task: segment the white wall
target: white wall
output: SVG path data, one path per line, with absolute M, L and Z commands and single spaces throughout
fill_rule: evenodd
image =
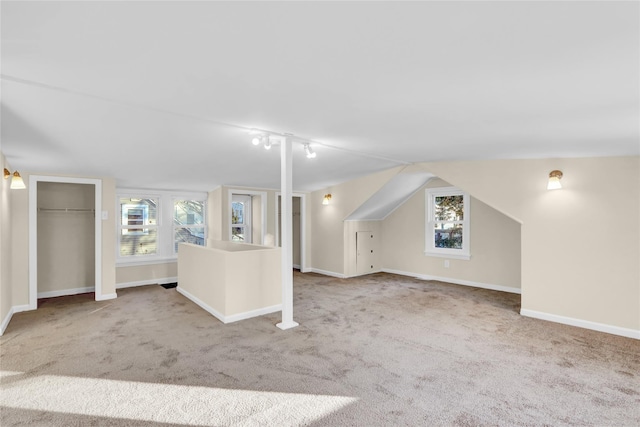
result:
M 0 183 L 0 199 L 1 203 L 0 210 L 0 250 L 1 254 L 0 259 L 0 322 L 2 322 L 0 330 L 0 334 L 4 333 L 4 329 L 11 316 L 11 310 L 13 305 L 12 300 L 12 234 L 11 198 L 10 179 L 3 179 Z M 6 168 L 12 171 L 3 154 L 0 151 L 0 165 L 2 169 Z M 12 190 L 24 192 L 26 190 Z
M 11 191 L 12 263 L 12 301 L 14 306 L 19 306 L 29 304 L 29 224 L 28 197 L 29 191 L 28 187 L 25 191 Z M 102 221 L 102 295 L 115 295 L 115 243 L 116 239 L 115 228 L 115 179 L 103 177 L 99 178 L 102 182 L 102 210 L 107 211 L 108 219 Z M 28 183 L 29 174 L 21 171 L 24 181 Z M 55 174 L 38 173 L 38 175 L 53 176 L 62 176 Z M 96 178 L 90 177 L 81 177 L 85 178 Z
M 424 255 L 425 245 L 425 189 L 452 186 L 441 179 L 433 179 L 387 217 L 382 223 L 383 261 L 385 270 L 393 270 L 421 276 L 430 276 L 457 281 L 474 282 L 480 285 L 490 285 L 498 288 L 503 287 L 514 292 L 519 292 L 521 283 L 521 251 L 520 224 L 473 197 L 470 198 L 471 260 L 449 259 Z M 445 260 L 448 260 L 449 268 L 445 267 Z
M 344 266 L 350 262 L 345 259 L 345 237 L 344 220 L 356 209 L 384 185 L 392 177 L 400 171 L 403 167 L 398 167 L 327 188 L 312 193 L 308 199 L 310 214 L 311 233 L 313 237 L 311 245 L 311 269 L 321 272 L 342 276 L 348 275 Z M 333 194 L 329 205 L 322 205 L 323 196 L 328 193 Z
M 265 201 L 265 228 L 264 233 L 275 234 L 275 218 L 273 209 L 275 205 L 275 190 L 258 189 L 254 188 L 230 186 L 223 186 L 209 193 L 209 197 L 212 197 L 208 204 L 213 211 L 211 218 L 214 220 L 211 231 L 216 236 L 220 238 L 212 238 L 212 240 L 221 240 L 225 241 L 230 240 L 231 222 L 231 200 L 229 196 L 229 191 L 232 190 L 233 194 L 245 194 L 264 193 Z M 252 226 L 254 227 L 252 238 L 254 244 L 262 244 L 261 237 L 257 232 L 262 233 L 262 224 L 255 224 L 261 222 L 261 208 L 259 207 L 252 217 Z M 262 204 L 262 194 L 255 196 L 253 205 Z M 220 233 L 216 232 L 219 226 Z M 220 191 L 219 197 L 216 191 Z
M 208 230 L 207 235 L 209 240 L 222 240 L 222 187 L 218 187 L 208 193 L 207 204 L 207 224 Z
M 156 264 L 133 266 L 120 266 L 116 268 L 116 288 L 153 284 L 161 284 L 173 282 L 177 281 L 177 261 Z
M 633 157 L 542 159 L 423 163 L 421 167 L 437 175 L 504 213 L 522 222 L 522 313 L 593 328 L 617 333 L 640 337 L 640 158 Z M 548 191 L 546 185 L 549 172 L 558 168 L 564 173 L 562 190 Z
M 267 247 L 250 244 L 234 243 L 227 241 L 213 241 L 205 247 L 182 243 L 178 256 L 179 285 L 177 290 L 225 323 L 281 310 L 282 298 L 281 263 L 281 252 L 279 248 Z

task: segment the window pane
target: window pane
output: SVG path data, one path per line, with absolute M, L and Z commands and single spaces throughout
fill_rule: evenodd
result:
M 463 233 L 463 229 L 462 224 L 444 223 L 436 223 L 434 226 L 434 244 L 436 248 L 462 249 Z
M 204 240 L 205 231 L 204 227 L 198 227 L 182 228 L 175 228 L 174 243 L 174 250 L 177 254 L 178 250 L 179 243 L 189 243 L 198 245 L 203 246 L 205 245 L 205 238 Z
M 463 220 L 463 212 L 464 208 L 463 203 L 463 195 L 455 195 L 453 196 L 437 196 L 434 198 L 435 218 L 436 221 L 459 221 Z
M 238 202 L 232 202 L 232 224 L 244 224 L 244 203 Z
M 157 230 L 154 228 L 149 228 L 145 229 L 141 228 L 130 228 L 126 229 L 122 229 L 120 239 L 120 256 L 145 255 L 157 254 Z
M 241 242 L 245 241 L 244 234 L 244 227 L 240 227 L 236 226 L 237 227 L 232 227 L 232 241 L 241 241 Z
M 136 226 L 149 225 L 153 225 L 157 224 L 157 201 L 154 199 L 126 198 L 120 198 L 120 209 L 121 225 L 131 225 Z
M 200 201 L 182 200 L 174 202 L 174 225 L 195 225 L 204 224 L 204 202 Z

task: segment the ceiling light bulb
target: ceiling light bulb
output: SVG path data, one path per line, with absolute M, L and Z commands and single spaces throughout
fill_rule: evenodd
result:
M 266 150 L 270 150 L 272 145 L 270 140 L 267 136 L 265 139 L 264 146 L 264 147 Z
M 306 157 L 311 159 L 316 157 L 316 153 L 313 151 L 308 143 L 306 143 L 305 145 L 304 143 L 304 148 L 306 155 Z
M 253 137 L 252 139 L 252 143 L 255 147 L 256 146 L 260 144 L 260 138 L 257 137 Z

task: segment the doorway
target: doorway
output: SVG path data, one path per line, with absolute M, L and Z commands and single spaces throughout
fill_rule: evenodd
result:
M 29 310 L 36 310 L 39 286 L 43 288 L 41 293 L 44 297 L 86 292 L 88 287 L 95 292 L 95 301 L 105 299 L 102 292 L 102 182 L 98 179 L 39 176 L 31 175 L 29 181 Z M 90 253 L 88 257 L 83 256 L 81 268 L 73 270 L 72 265 L 80 260 L 74 259 L 71 254 L 77 255 L 85 250 Z M 70 253 L 64 254 L 64 249 Z M 67 186 L 60 184 L 72 184 Z
M 305 272 L 304 263 L 304 194 L 293 194 L 292 199 L 292 264 L 295 269 Z M 276 246 L 281 246 L 281 195 L 277 193 L 276 200 Z

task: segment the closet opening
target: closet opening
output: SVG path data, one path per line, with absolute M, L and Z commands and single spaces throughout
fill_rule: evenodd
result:
M 37 299 L 94 292 L 96 301 L 103 299 L 101 281 L 102 213 L 101 206 L 102 192 L 100 180 L 92 179 L 57 177 L 30 176 L 29 197 L 29 309 L 37 309 Z

